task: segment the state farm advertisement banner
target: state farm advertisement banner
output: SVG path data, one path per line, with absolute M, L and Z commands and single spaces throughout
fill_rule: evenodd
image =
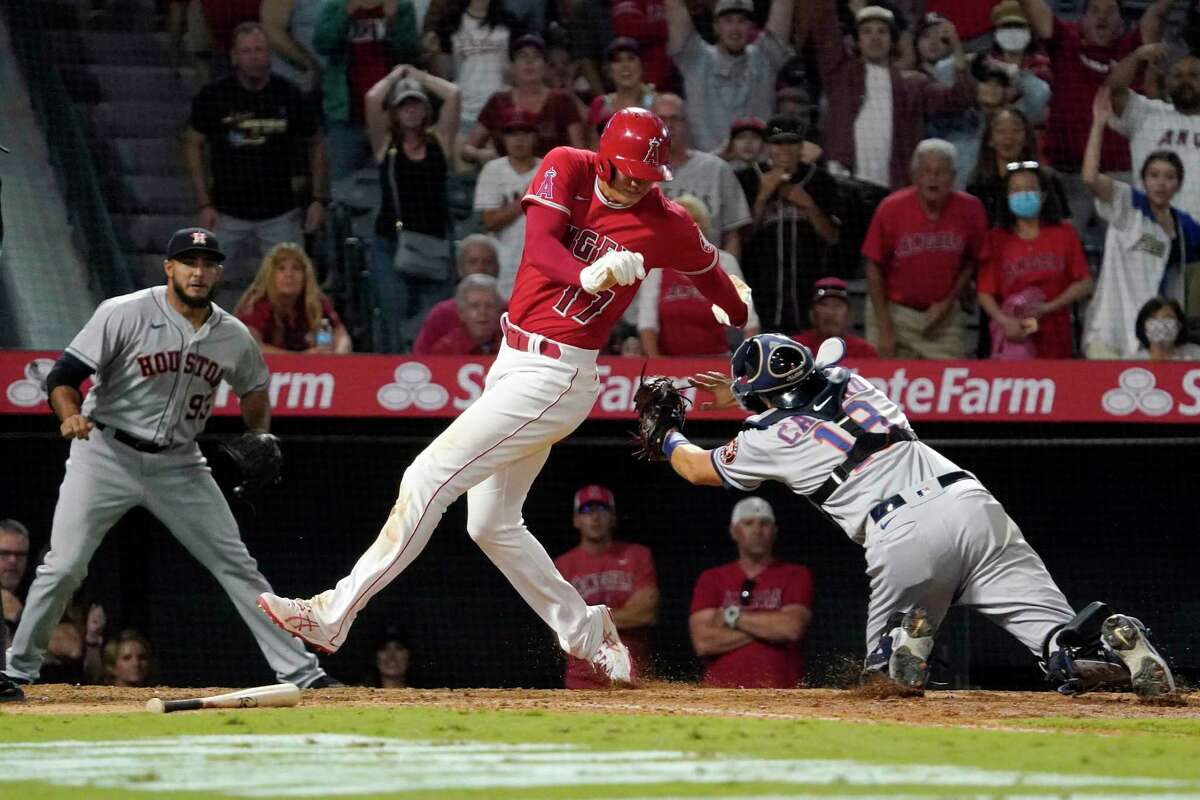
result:
M 845 364 L 880 387 L 915 421 L 947 421 L 1200 422 L 1200 362 L 994 361 L 933 361 L 851 360 Z M 272 374 L 269 392 L 274 414 L 284 416 L 384 418 L 391 417 L 455 417 L 481 394 L 491 358 L 418 357 L 362 355 L 346 356 L 274 355 L 267 358 Z M 42 383 L 58 352 L 0 351 L 0 414 L 48 414 Z M 592 417 L 602 419 L 629 419 L 633 412 L 632 399 L 643 364 L 639 358 L 603 358 L 598 366 L 602 386 Z M 652 359 L 647 366 L 647 376 L 670 375 L 682 386 L 687 375 L 706 370 L 727 370 L 728 362 L 716 359 Z M 225 383 L 216 392 L 212 414 L 237 414 L 237 400 Z M 744 416 L 736 411 L 706 412 L 693 409 L 691 418 L 736 419 Z

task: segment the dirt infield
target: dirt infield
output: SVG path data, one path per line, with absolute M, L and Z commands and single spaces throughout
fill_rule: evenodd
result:
M 305 691 L 300 706 L 388 706 L 400 708 L 435 707 L 468 710 L 532 710 L 561 713 L 595 713 L 739 716 L 784 719 L 814 719 L 900 722 L 914 724 L 1010 727 L 1006 720 L 1066 717 L 1096 720 L 1123 718 L 1200 718 L 1200 694 L 1187 694 L 1174 706 L 1147 705 L 1128 694 L 1098 693 L 1075 698 L 1062 697 L 1053 692 L 931 691 L 922 698 L 878 698 L 853 691 L 829 689 L 773 690 L 729 690 L 701 688 L 685 684 L 655 683 L 633 689 L 587 692 L 556 690 L 496 689 L 419 689 L 387 690 L 356 687 Z M 130 689 L 49 684 L 26 687 L 27 701 L 0 706 L 0 713 L 45 714 L 127 713 L 142 711 L 148 698 L 176 699 L 222 693 L 231 689 Z

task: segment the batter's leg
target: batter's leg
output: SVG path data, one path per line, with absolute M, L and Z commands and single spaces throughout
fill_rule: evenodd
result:
M 93 431 L 88 441 L 73 441 L 52 524 L 50 547 L 28 592 L 20 623 L 8 651 L 6 672 L 13 677 L 30 682 L 37 681 L 52 632 L 62 617 L 67 605 L 87 574 L 89 562 L 108 531 L 136 503 L 143 489 L 130 474 L 129 467 L 138 454 L 131 450 L 127 454 L 111 449 L 125 447 L 104 438 L 99 431 Z
M 589 658 L 597 649 L 603 636 L 603 611 L 601 607 L 588 607 L 575 587 L 563 578 L 540 542 L 530 533 L 523 520 L 522 507 L 532 483 L 541 470 L 551 450 L 546 447 L 503 468 L 469 490 L 467 527 L 470 535 L 530 606 L 557 635 L 560 645 L 566 652 L 581 658 Z
M 258 609 L 255 602 L 258 594 L 272 590 L 239 535 L 237 522 L 207 467 L 197 465 L 191 468 L 169 470 L 156 482 L 155 491 L 148 492 L 148 509 L 165 524 L 175 538 L 216 578 L 249 628 L 266 660 L 280 681 L 305 687 L 324 675 L 316 657 L 306 651 L 300 642 L 275 626 Z

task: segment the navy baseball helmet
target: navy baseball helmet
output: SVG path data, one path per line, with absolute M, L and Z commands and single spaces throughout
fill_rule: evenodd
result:
M 767 409 L 767 399 L 778 408 L 790 408 L 796 406 L 821 387 L 812 387 L 814 392 L 806 391 L 814 376 L 821 376 L 816 368 L 813 354 L 806 346 L 782 334 L 765 333 L 750 337 L 742 342 L 732 355 L 731 362 L 732 391 L 743 407 L 750 411 L 761 412 Z

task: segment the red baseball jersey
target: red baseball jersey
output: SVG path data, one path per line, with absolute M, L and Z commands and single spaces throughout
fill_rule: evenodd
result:
M 756 688 L 794 688 L 804 680 L 803 639 L 791 644 L 771 644 L 757 639 L 741 647 L 707 659 L 703 682 L 706 686 Z M 742 607 L 744 614 L 759 611 L 777 611 L 788 605 L 800 605 L 812 609 L 814 586 L 811 571 L 803 565 L 774 562 L 754 579 L 750 602 Z M 690 613 L 741 604 L 741 592 L 747 578 L 739 563 L 734 562 L 705 570 L 700 576 L 694 590 Z
M 717 321 L 711 311 L 711 304 L 689 280 L 672 270 L 664 270 L 658 304 L 659 320 L 658 343 L 660 353 L 665 356 L 721 355 L 729 353 L 725 327 Z
M 581 545 L 559 556 L 554 562 L 561 574 L 574 585 L 588 605 L 603 604 L 614 610 L 624 606 L 635 592 L 643 588 L 658 585 L 651 551 L 643 545 L 614 540 L 608 550 L 600 554 L 590 554 Z M 589 688 L 609 685 L 609 681 L 589 661 L 569 656 L 565 676 L 565 688 Z M 649 662 L 650 640 L 648 627 L 620 629 L 621 640 L 628 647 L 636 676 L 644 674 Z
M 576 273 L 610 250 L 627 250 L 643 254 L 646 270 L 668 267 L 686 275 L 698 275 L 717 268 L 717 249 L 708 242 L 684 209 L 667 199 L 656 186 L 635 205 L 624 207 L 611 203 L 599 192 L 595 152 L 559 146 L 545 156 L 521 204 L 525 207 L 534 202 L 563 213 L 569 220 L 562 243 L 579 264 Z M 611 331 L 637 293 L 639 285 L 616 285 L 592 296 L 575 282 L 568 284 L 547 275 L 530 262 L 528 250 L 522 256 L 508 310 L 510 320 L 523 329 L 572 346 L 599 350 L 609 339 Z

